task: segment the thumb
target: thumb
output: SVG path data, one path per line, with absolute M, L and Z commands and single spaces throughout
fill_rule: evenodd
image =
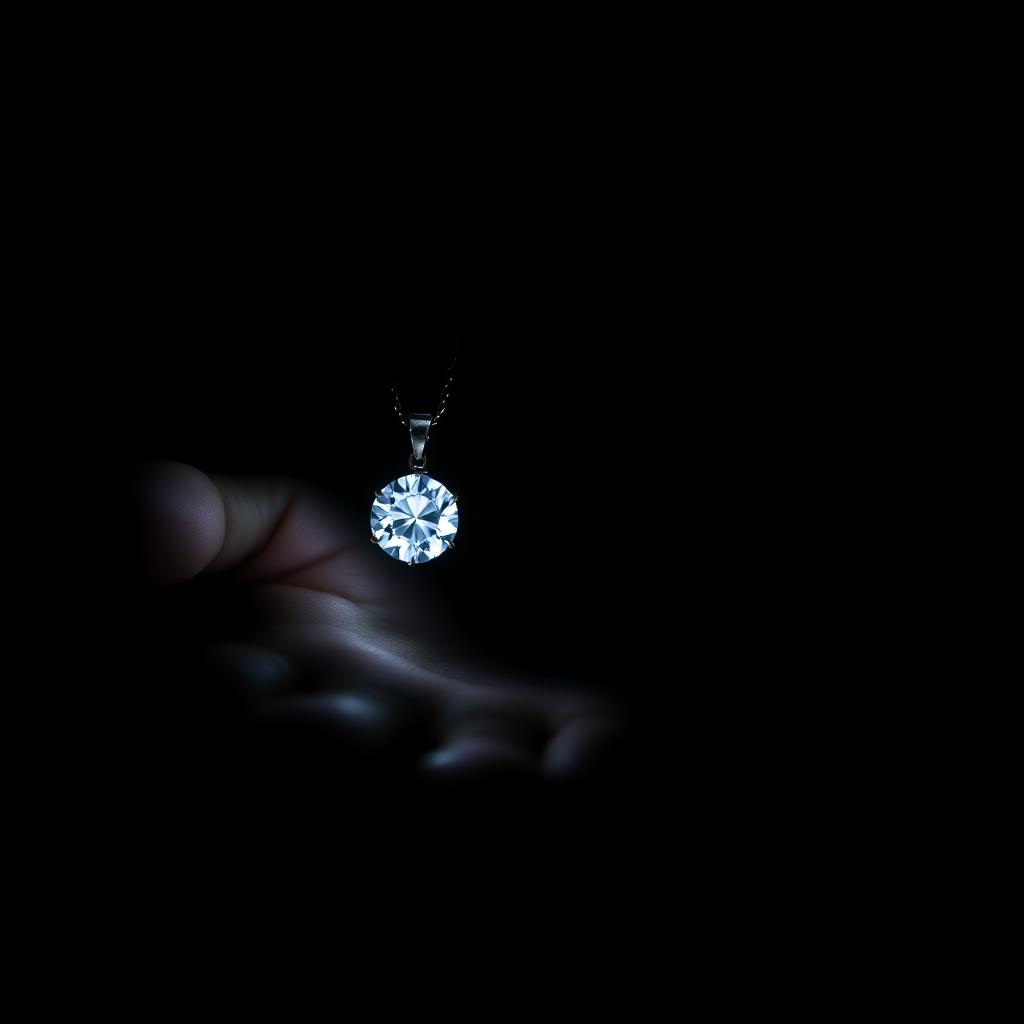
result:
M 174 462 L 158 462 L 145 468 L 140 482 L 143 525 L 143 556 L 146 572 L 155 580 L 168 583 L 183 582 L 208 569 L 227 569 L 238 565 L 266 547 L 284 518 L 295 492 L 294 486 L 285 481 L 263 480 L 243 482 L 212 478 L 194 467 Z

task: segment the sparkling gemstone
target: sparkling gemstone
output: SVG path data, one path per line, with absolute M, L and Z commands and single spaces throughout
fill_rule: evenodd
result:
M 371 533 L 376 544 L 391 556 L 408 564 L 419 564 L 436 558 L 450 546 L 458 530 L 458 510 L 455 496 L 440 482 L 424 474 L 413 473 L 394 480 L 381 489 L 371 507 Z

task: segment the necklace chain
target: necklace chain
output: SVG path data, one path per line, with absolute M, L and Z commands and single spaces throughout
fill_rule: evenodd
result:
M 447 408 L 454 376 L 454 371 L 457 359 L 457 351 L 453 351 L 449 363 L 446 378 L 442 387 L 438 404 L 430 423 L 431 427 L 436 425 Z M 391 385 L 394 408 L 402 424 L 408 428 L 409 424 L 408 417 L 403 408 L 400 398 L 397 379 Z

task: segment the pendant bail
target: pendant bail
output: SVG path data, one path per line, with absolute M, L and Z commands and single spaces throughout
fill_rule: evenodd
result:
M 421 470 L 425 469 L 425 448 L 433 415 L 429 414 L 409 414 L 408 418 L 412 451 L 409 461 L 409 469 Z

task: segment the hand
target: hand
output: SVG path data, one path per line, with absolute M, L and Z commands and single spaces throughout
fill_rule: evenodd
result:
M 396 581 L 395 567 L 369 545 L 368 529 L 346 524 L 311 488 L 286 481 L 213 478 L 179 463 L 158 463 L 148 469 L 142 482 L 146 571 L 157 582 L 178 585 L 202 576 L 225 579 L 234 604 L 258 608 L 260 625 L 246 641 L 215 643 L 207 653 L 244 690 L 253 721 L 309 730 L 349 748 L 406 756 L 412 747 L 417 770 L 433 777 L 463 778 L 520 773 L 560 780 L 585 776 L 615 746 L 622 729 L 619 711 L 603 698 L 572 688 L 512 679 L 447 651 L 432 638 L 431 612 L 419 592 L 420 580 Z

